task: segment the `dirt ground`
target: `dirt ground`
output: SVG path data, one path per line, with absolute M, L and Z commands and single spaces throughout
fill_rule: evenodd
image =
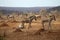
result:
M 49 33 L 48 27 L 47 23 L 45 26 L 45 30 L 41 30 L 42 28 L 42 26 L 40 22 L 36 21 L 37 22 L 32 22 L 32 27 L 28 29 L 28 24 L 29 23 L 25 24 L 25 28 L 24 29 L 20 29 L 23 31 L 18 30 L 20 31 L 17 30 L 16 32 L 16 29 L 20 23 L 16 22 L 18 23 L 15 22 L 11 23 L 12 22 L 4 23 L 4 26 L 1 22 L 0 25 L 0 33 L 2 37 L 5 32 L 5 39 L 8 40 L 60 40 L 60 22 L 55 21 L 57 22 L 52 22 L 52 28 L 51 26 L 52 30 L 51 28 Z

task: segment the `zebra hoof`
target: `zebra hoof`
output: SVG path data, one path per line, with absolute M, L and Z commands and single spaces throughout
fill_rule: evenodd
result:
M 45 29 L 40 29 L 43 31 L 45 31 Z
M 51 33 L 51 31 L 48 31 L 48 33 Z
M 19 29 L 17 29 L 13 32 L 22 32 L 22 30 L 18 28 Z

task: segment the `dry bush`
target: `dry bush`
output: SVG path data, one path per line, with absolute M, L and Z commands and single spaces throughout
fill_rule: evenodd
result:
M 12 23 L 19 23 L 19 21 L 13 20 Z
M 0 26 L 0 27 L 4 27 L 5 26 L 7 27 L 10 26 L 6 23 L 2 23 Z
M 47 10 L 43 8 L 43 10 L 42 8 L 39 12 L 40 15 L 45 15 L 43 16 L 48 15 Z

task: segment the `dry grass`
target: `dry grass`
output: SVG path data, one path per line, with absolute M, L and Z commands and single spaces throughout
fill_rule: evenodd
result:
M 29 23 L 25 24 L 25 28 L 23 29 L 19 30 L 21 29 L 16 29 L 20 23 L 20 21 L 18 21 L 12 20 L 14 21 L 9 21 L 5 23 L 4 22 L 0 22 L 0 35 L 4 35 L 4 31 L 6 34 L 6 35 L 5 39 L 8 40 L 60 40 L 60 21 L 57 20 L 56 22 L 52 22 L 52 30 L 49 30 L 52 32 L 48 32 L 48 31 L 47 27 L 48 29 L 48 25 L 45 25 L 45 28 L 47 31 L 41 30 L 42 28 L 41 21 L 40 20 L 34 21 L 33 21 L 31 25 L 32 25 L 32 27 L 28 29 L 27 30 L 28 24 Z M 22 30 L 22 32 L 20 31 Z M 17 17 L 17 19 L 18 19 L 18 18 Z M 20 19 L 19 18 L 19 20 L 20 20 Z
M 10 26 L 6 23 L 2 23 L 0 26 L 1 27 L 8 27 Z

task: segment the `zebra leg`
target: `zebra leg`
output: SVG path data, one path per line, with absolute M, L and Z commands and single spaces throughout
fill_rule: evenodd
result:
M 22 21 L 22 25 L 23 27 L 21 28 L 24 28 L 24 23 Z
M 48 30 L 52 30 L 51 23 L 52 22 L 49 22 L 49 26 Z
M 44 31 L 44 22 L 42 22 L 42 25 Z
M 31 23 L 30 21 L 28 29 L 31 27 Z

